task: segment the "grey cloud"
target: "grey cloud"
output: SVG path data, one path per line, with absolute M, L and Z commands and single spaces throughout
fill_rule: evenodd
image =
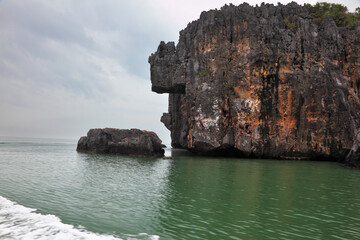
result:
M 85 134 L 90 127 L 112 127 L 129 128 L 134 127 L 156 131 L 165 142 L 170 142 L 169 133 L 159 120 L 161 113 L 167 111 L 167 95 L 159 95 L 151 92 L 149 73 L 148 56 L 155 51 L 160 41 L 177 41 L 179 32 L 189 22 L 198 18 L 203 10 L 222 6 L 227 1 L 209 0 L 194 1 L 186 0 L 182 1 L 160 0 L 147 1 L 141 0 L 126 1 L 114 0 L 89 0 L 85 1 L 67 0 L 0 0 L 0 135 L 17 136 L 30 136 L 76 138 Z M 235 1 L 234 4 L 239 4 L 243 1 Z M 252 0 L 251 4 L 261 3 Z

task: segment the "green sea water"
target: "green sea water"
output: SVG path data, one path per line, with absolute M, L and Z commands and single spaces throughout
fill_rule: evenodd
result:
M 60 239 L 96 239 L 91 237 L 118 239 L 264 239 L 360 239 L 360 171 L 346 168 L 336 163 L 324 162 L 263 160 L 257 159 L 214 158 L 194 156 L 178 150 L 167 150 L 166 154 L 175 156 L 173 160 L 76 153 L 76 143 L 34 139 L 0 139 L 0 239 L 20 239 L 28 234 L 39 239 L 50 239 L 56 236 Z M 56 218 L 51 226 L 41 228 L 47 220 L 42 220 L 46 215 Z M 70 226 L 74 232 L 70 237 L 64 226 Z M 26 214 L 20 212 L 31 208 L 35 210 Z M 30 233 L 25 233 L 22 227 L 26 227 Z M 63 238 L 59 237 L 58 233 L 64 233 Z M 84 232 L 87 236 L 79 236 Z

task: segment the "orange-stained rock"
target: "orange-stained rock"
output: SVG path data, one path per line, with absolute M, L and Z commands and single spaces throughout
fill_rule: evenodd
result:
M 337 27 L 332 18 L 328 17 L 319 25 L 313 23 L 306 7 L 300 6 L 293 2 L 287 5 L 279 5 L 263 4 L 256 8 L 247 4 L 225 6 L 219 9 L 201 13 L 200 19 L 191 23 L 181 32 L 178 44 L 162 42 L 156 52 L 150 56 L 152 90 L 159 93 L 169 92 L 169 110 L 162 119 L 171 132 L 172 145 L 203 154 L 216 154 L 270 158 L 331 160 L 344 161 L 347 155 L 352 156 L 351 164 L 360 166 L 356 137 L 360 131 L 360 40 L 360 25 L 352 30 Z M 296 27 L 292 30 L 285 23 L 285 18 L 292 19 Z

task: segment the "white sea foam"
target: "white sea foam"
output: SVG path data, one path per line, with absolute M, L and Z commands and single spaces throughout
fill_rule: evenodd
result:
M 1 196 L 0 197 L 0 239 L 3 240 L 47 240 L 49 239 L 58 240 L 116 240 L 121 239 L 110 235 L 99 234 L 84 230 L 78 229 L 71 225 L 62 223 L 60 219 L 53 215 L 43 215 L 35 212 L 37 209 L 31 209 L 15 203 Z M 155 235 L 140 234 L 137 236 L 130 236 L 125 238 L 130 239 L 144 239 L 144 235 L 146 235 L 147 239 L 152 239 L 156 240 L 160 238 Z

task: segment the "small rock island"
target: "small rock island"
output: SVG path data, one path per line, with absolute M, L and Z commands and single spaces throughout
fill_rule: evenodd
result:
M 160 157 L 164 156 L 164 149 L 162 149 L 162 142 L 155 132 L 148 131 L 136 129 L 125 129 L 105 128 L 103 129 L 90 129 L 86 136 L 81 137 L 78 142 L 77 149 L 78 152 L 93 153 L 120 154 L 123 155 L 135 156 L 154 157 Z

